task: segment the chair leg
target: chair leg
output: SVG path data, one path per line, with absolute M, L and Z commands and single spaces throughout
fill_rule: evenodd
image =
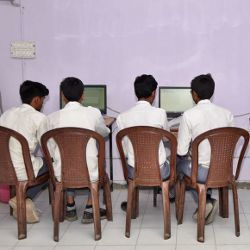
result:
M 225 187 L 217 189 L 219 190 L 219 215 L 223 218 L 227 218 L 229 217 L 228 202 L 228 187 Z
M 235 229 L 235 234 L 238 238 L 240 235 L 240 228 L 239 215 L 238 198 L 237 189 L 235 183 L 233 183 L 232 187 L 233 197 L 234 209 L 234 213 Z
M 156 207 L 157 205 L 157 201 L 158 187 L 154 187 L 153 190 L 153 206 Z
M 132 219 L 136 219 L 139 215 L 139 190 L 137 186 L 134 190 L 133 195 L 132 210 Z
M 10 194 L 10 198 L 14 198 L 12 197 L 16 196 L 16 190 L 15 186 L 9 186 Z M 10 214 L 12 217 L 13 213 L 13 209 L 10 205 Z
M 126 225 L 125 236 L 129 238 L 130 236 L 131 221 L 132 209 L 133 198 L 134 194 L 133 193 L 135 192 L 134 187 L 134 182 L 132 180 L 128 180 L 128 193 L 127 204 L 126 221 Z
M 53 190 L 53 186 L 51 180 L 49 180 L 48 183 L 48 188 L 49 200 L 49 204 L 52 204 L 54 198 L 53 195 L 54 194 Z
M 197 240 L 200 242 L 204 242 L 204 238 L 205 222 L 205 218 L 206 200 L 206 190 L 204 185 L 200 184 L 198 184 L 198 192 L 199 198 L 198 213 L 197 230 Z
M 181 182 L 180 180 L 179 187 L 179 195 L 177 192 L 176 195 L 178 196 L 177 201 L 178 206 L 177 211 L 177 224 L 182 224 L 183 222 L 184 205 L 185 201 L 185 191 L 186 187 L 185 182 L 183 179 Z
M 62 197 L 63 190 L 62 190 L 61 186 L 57 185 L 56 188 L 54 196 L 53 208 L 53 212 L 54 228 L 54 241 L 58 242 L 59 240 L 59 222 L 61 221 L 62 211 L 63 202 Z
M 180 186 L 180 181 L 178 178 L 175 184 L 175 211 L 176 219 L 178 222 L 178 216 L 179 202 Z
M 91 192 L 92 204 L 93 210 L 94 224 L 94 228 L 95 240 L 100 240 L 101 238 L 101 226 L 100 215 L 99 198 L 99 191 L 98 182 L 93 182 L 95 183 L 91 183 Z
M 109 180 L 107 178 L 107 180 L 104 184 L 103 189 L 105 204 L 106 205 L 107 219 L 108 221 L 112 221 L 113 219 L 112 210 L 111 193 Z
M 169 239 L 171 236 L 171 223 L 170 210 L 169 193 L 169 181 L 166 181 L 162 183 L 162 192 L 163 206 L 163 210 L 164 228 L 164 239 Z
M 17 208 L 17 214 L 18 232 L 18 240 L 23 239 L 27 237 L 27 233 L 26 214 L 26 197 L 27 182 L 19 182 L 17 185 L 16 190 Z
M 60 196 L 60 214 L 59 212 L 60 217 L 59 218 L 59 222 L 63 222 L 66 214 L 66 195 L 65 191 L 61 189 Z

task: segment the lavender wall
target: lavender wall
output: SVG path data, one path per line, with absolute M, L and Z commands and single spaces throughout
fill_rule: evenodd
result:
M 216 90 L 213 101 L 231 110 L 236 115 L 250 112 L 249 84 L 250 32 L 250 18 L 249 13 L 250 1 L 246 0 L 137 0 L 32 0 L 17 0 L 22 7 L 14 7 L 8 2 L 0 1 L 0 88 L 2 95 L 3 109 L 5 110 L 20 103 L 18 93 L 19 84 L 25 79 L 30 79 L 40 81 L 46 84 L 50 90 L 50 95 L 44 107 L 44 112 L 49 113 L 58 109 L 59 105 L 59 83 L 65 76 L 75 76 L 81 78 L 86 84 L 108 84 L 108 106 L 119 111 L 125 110 L 134 104 L 135 100 L 132 86 L 135 76 L 144 73 L 152 73 L 161 85 L 173 85 L 188 86 L 191 79 L 197 74 L 211 72 L 216 82 Z M 21 39 L 35 41 L 37 46 L 37 58 L 23 60 L 10 58 L 10 41 Z M 249 116 L 244 116 L 235 119 L 237 125 L 249 129 Z M 115 176 L 117 180 L 122 179 L 119 161 L 115 159 Z M 245 166 L 241 179 L 250 181 L 250 173 Z M 250 158 L 246 158 L 245 165 L 250 165 Z M 114 158 L 118 157 L 116 149 L 114 149 Z M 118 115 L 109 111 L 109 115 Z

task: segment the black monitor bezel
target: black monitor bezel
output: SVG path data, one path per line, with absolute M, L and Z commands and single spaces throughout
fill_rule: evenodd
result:
M 159 90 L 158 94 L 159 98 L 158 103 L 159 108 L 162 108 L 160 107 L 161 101 L 161 94 L 160 94 L 162 89 L 189 89 L 191 92 L 191 87 L 183 86 L 159 86 Z M 170 112 L 166 111 L 168 118 L 175 118 L 180 116 L 184 113 L 182 112 Z
M 107 114 L 107 85 L 103 84 L 87 84 L 85 85 L 84 83 L 84 92 L 86 88 L 104 88 L 104 109 L 99 109 L 100 111 L 103 115 Z M 60 89 L 60 96 L 59 94 L 60 102 L 60 109 L 62 109 L 62 101 L 61 90 L 61 86 Z

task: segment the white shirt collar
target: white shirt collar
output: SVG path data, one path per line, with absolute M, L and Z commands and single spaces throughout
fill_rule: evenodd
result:
M 35 108 L 28 104 L 24 103 L 20 106 L 25 109 L 29 109 L 36 110 Z
M 138 101 L 137 101 L 136 105 L 143 105 L 141 104 L 146 105 L 150 105 L 151 107 L 151 105 L 148 101 L 140 100 Z
M 196 104 L 210 104 L 212 102 L 208 99 L 203 99 L 205 100 L 201 100 Z
M 83 106 L 78 102 L 75 101 L 71 101 L 69 102 L 65 105 L 64 109 L 66 109 L 71 108 L 69 109 L 74 108 L 78 108 L 79 106 Z

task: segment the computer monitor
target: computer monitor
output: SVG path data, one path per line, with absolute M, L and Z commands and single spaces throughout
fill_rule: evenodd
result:
M 101 111 L 102 114 L 106 114 L 107 110 L 107 100 L 106 95 L 107 97 L 106 85 L 84 85 L 84 97 L 82 103 L 83 106 L 91 106 L 97 108 Z M 60 93 L 60 108 L 63 108 L 65 105 Z
M 159 107 L 164 109 L 167 113 L 168 118 L 170 119 L 175 118 L 181 115 L 185 111 L 190 108 L 193 107 L 194 103 L 192 98 L 191 91 L 190 87 L 159 87 Z

